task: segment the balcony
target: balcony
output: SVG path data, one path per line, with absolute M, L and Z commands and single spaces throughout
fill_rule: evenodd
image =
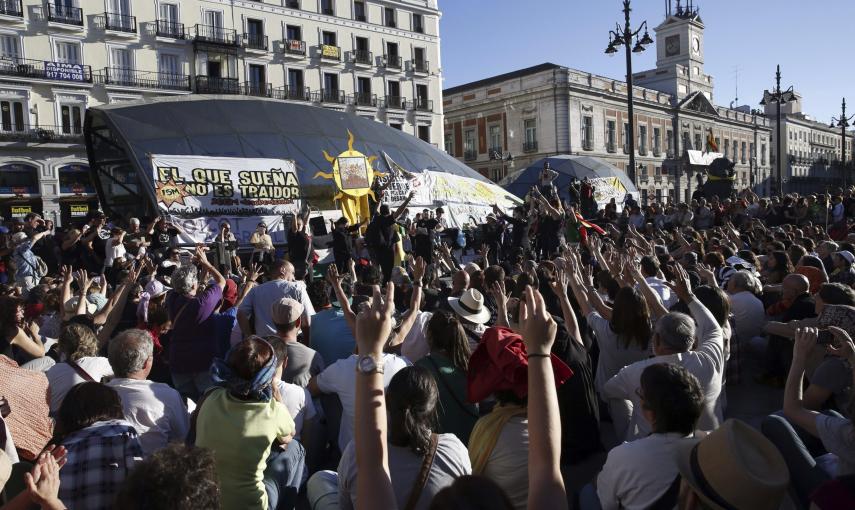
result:
M 103 14 L 104 24 L 104 29 L 108 31 L 119 32 L 130 34 L 137 34 L 137 21 L 135 16 L 130 16 L 116 13 L 106 12 Z
M 272 88 L 271 84 L 267 83 L 247 82 L 241 84 L 239 90 L 241 95 L 259 97 L 273 97 Z
M 312 98 L 314 102 L 337 104 L 345 104 L 346 100 L 344 91 L 335 89 L 321 89 L 320 91 L 313 94 Z
M 58 126 L 40 125 L 34 126 L 26 125 L 22 126 L 2 125 L 0 128 L 0 142 L 63 143 L 83 143 L 83 130 L 82 126 Z
M 464 161 L 473 161 L 477 159 L 477 151 L 473 150 L 465 150 L 464 153 Z
M 236 30 L 215 26 L 195 24 L 195 36 L 194 41 L 204 43 L 228 46 L 240 47 L 241 42 Z
M 624 144 L 626 145 L 623 145 L 623 153 L 628 155 L 629 153 L 630 155 L 630 149 L 628 144 Z
M 19 18 L 23 18 L 23 13 L 22 0 L 0 0 L 0 15 L 15 17 Z
M 661 149 L 654 147 L 652 151 L 652 156 L 655 157 L 661 157 Z
M 340 61 L 341 59 L 341 48 L 337 46 L 331 45 L 323 44 L 318 46 L 319 55 L 322 59 Z
M 538 149 L 538 142 L 536 141 L 525 141 L 523 144 L 523 152 L 526 153 L 536 152 Z
M 201 75 L 197 75 L 195 79 L 196 92 L 200 94 L 241 94 L 241 88 L 238 79 L 232 78 L 213 77 Z
M 48 6 L 48 22 L 50 22 L 79 27 L 83 27 L 83 11 L 81 8 L 49 3 Z
M 395 69 L 399 70 L 402 69 L 402 57 L 395 55 L 384 55 L 383 60 L 383 64 L 385 68 L 391 69 Z
M 288 87 L 280 87 L 272 90 L 272 98 L 283 100 L 304 101 L 311 101 L 312 99 L 310 88 L 304 87 L 290 86 Z
M 354 16 L 354 18 L 356 21 L 365 22 L 367 21 L 367 19 L 366 15 L 362 14 L 358 14 Z
M 422 23 L 414 23 L 413 30 L 415 33 L 419 33 L 423 34 L 424 32 L 424 27 Z
M 616 153 L 617 151 L 616 144 L 613 142 L 607 142 L 606 145 L 606 151 L 609 153 Z
M 377 100 L 377 96 L 372 94 L 362 92 L 364 93 L 357 93 L 350 96 L 348 103 L 358 107 L 377 107 L 378 103 Z
M 102 69 L 100 73 L 96 75 L 96 82 L 107 85 L 158 90 L 191 91 L 190 80 L 190 76 L 182 74 L 163 73 L 142 71 L 124 68 L 107 68 Z
M 183 24 L 166 20 L 157 20 L 156 25 L 156 36 L 161 37 L 184 40 L 186 36 L 185 32 L 185 28 Z
M 92 83 L 91 67 L 79 64 L 75 64 L 16 58 L 18 59 L 0 59 L 0 75 L 11 76 L 29 79 L 38 79 L 68 82 Z
M 593 141 L 589 140 L 583 140 L 582 142 L 582 146 L 583 150 L 589 151 L 593 150 Z
M 386 95 L 384 104 L 387 109 L 399 109 L 403 110 L 407 108 L 407 104 L 406 99 L 400 96 L 394 96 Z
M 424 60 L 411 60 L 412 69 L 415 73 L 424 74 L 430 74 L 430 66 L 428 61 Z
M 268 36 L 263 34 L 253 33 L 243 33 L 244 45 L 245 49 L 254 50 L 264 51 L 268 51 Z
M 333 16 L 334 14 L 334 9 L 331 7 L 322 7 L 321 10 L 321 14 L 326 15 Z
M 352 59 L 354 63 L 362 65 L 367 65 L 369 66 L 373 64 L 373 55 L 370 51 L 364 50 L 354 50 L 352 53 Z
M 503 148 L 500 144 L 499 146 L 494 146 L 489 148 L 488 153 L 490 160 L 499 160 L 503 158 Z
M 417 97 L 414 102 L 414 108 L 416 111 L 433 112 L 433 101 L 423 97 Z
M 286 56 L 305 57 L 306 53 L 306 45 L 305 41 L 294 39 L 283 39 L 283 51 Z
M 640 146 L 638 149 L 638 154 L 642 156 L 646 156 L 648 151 L 647 150 L 646 146 Z

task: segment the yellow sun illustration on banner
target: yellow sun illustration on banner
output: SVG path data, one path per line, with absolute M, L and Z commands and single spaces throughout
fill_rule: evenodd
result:
M 156 196 L 159 202 L 163 204 L 168 209 L 174 204 L 186 205 L 183 198 L 189 195 L 186 190 L 186 184 L 182 183 L 176 183 L 173 178 L 168 181 L 156 183 Z
M 330 173 L 319 171 L 315 174 L 314 178 L 334 179 L 339 191 L 333 199 L 342 199 L 344 195 L 355 198 L 370 195 L 375 201 L 376 199 L 371 188 L 375 175 L 383 176 L 387 174 L 375 171 L 372 166 L 377 156 L 366 156 L 362 153 L 354 149 L 354 136 L 348 129 L 348 150 L 341 153 L 337 157 L 330 156 L 326 150 L 322 151 L 325 158 L 332 165 L 333 171 Z

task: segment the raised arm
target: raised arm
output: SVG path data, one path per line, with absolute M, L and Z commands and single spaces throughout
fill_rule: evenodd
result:
M 218 286 L 222 289 L 225 287 L 226 279 L 208 260 L 206 254 L 201 246 L 197 246 L 195 253 L 195 261 L 202 269 L 207 271 L 214 279 L 214 284 Z
M 652 289 L 647 281 L 640 272 L 638 267 L 634 262 L 627 265 L 626 267 L 632 280 L 635 282 L 646 301 L 650 310 L 651 316 L 656 319 L 670 312 L 662 302 L 659 295 Z
M 345 294 L 340 281 L 340 277 L 335 264 L 330 264 L 327 271 L 327 280 L 333 288 L 345 319 L 351 330 L 355 332 L 356 322 L 356 316 L 352 309 L 348 300 L 348 296 Z
M 520 319 L 521 335 L 526 345 L 528 362 L 528 389 L 529 451 L 528 468 L 529 476 L 528 509 L 568 509 L 568 502 L 560 467 L 561 427 L 555 382 L 550 353 L 557 331 L 557 325 L 547 311 L 542 295 L 528 285 L 525 291 L 525 298 L 520 304 Z
M 797 330 L 793 351 L 793 357 L 784 392 L 783 413 L 794 424 L 799 426 L 814 436 L 818 436 L 816 420 L 820 413 L 806 408 L 803 401 L 803 382 L 806 360 L 810 352 L 816 345 L 818 330 L 814 328 L 801 328 Z M 844 343 L 837 351 L 846 355 L 842 356 L 853 361 L 851 342 L 851 338 L 848 343 Z
M 563 269 L 559 269 L 556 276 L 555 281 L 550 283 L 551 289 L 558 299 L 562 310 L 562 314 L 566 328 L 571 337 L 579 344 L 584 346 L 581 336 L 576 316 L 568 298 L 567 291 L 570 279 L 567 273 Z
M 393 216 L 396 221 L 406 210 L 408 205 L 416 193 L 412 190 L 404 201 L 398 208 L 395 212 Z
M 413 276 L 412 293 L 409 308 L 402 319 L 401 325 L 398 332 L 390 343 L 390 346 L 400 345 L 409 333 L 419 314 L 423 292 L 423 280 L 426 268 L 426 263 L 422 257 L 418 257 L 415 262 L 413 269 Z

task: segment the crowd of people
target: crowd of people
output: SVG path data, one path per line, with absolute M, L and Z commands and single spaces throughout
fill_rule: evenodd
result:
M 442 208 L 408 211 L 409 197 L 395 209 L 379 199 L 373 217 L 355 226 L 343 218 L 332 223 L 329 264 L 319 263 L 306 209 L 289 220 L 286 248 L 274 246 L 266 225 L 260 223 L 245 254 L 225 221 L 208 245 L 181 245 L 181 227 L 158 217 L 148 223 L 93 214 L 82 224 L 60 229 L 35 213 L 5 225 L 0 246 L 0 479 L 2 509 L 332 509 L 336 508 L 429 509 L 696 509 L 778 509 L 787 497 L 796 508 L 855 509 L 855 396 L 852 391 L 855 356 L 855 187 L 829 194 L 762 198 L 748 190 L 723 199 L 696 194 L 689 203 L 642 205 L 631 199 L 597 208 L 590 182 L 574 182 L 563 201 L 546 170 L 523 204 L 512 211 L 494 210 L 473 233 L 451 228 Z M 747 380 L 784 389 L 779 411 L 754 425 L 729 417 L 727 395 L 741 391 Z M 603 468 L 591 480 L 567 480 L 568 468 L 599 458 Z

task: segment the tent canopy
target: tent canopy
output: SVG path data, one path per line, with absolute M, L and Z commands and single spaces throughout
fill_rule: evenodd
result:
M 600 159 L 588 156 L 558 155 L 541 159 L 533 163 L 528 167 L 504 179 L 500 185 L 515 195 L 522 198 L 527 194 L 532 187 L 539 184 L 539 175 L 545 163 L 549 162 L 551 168 L 559 174 L 553 183 L 558 189 L 561 198 L 569 199 L 568 187 L 572 176 L 581 181 L 586 177 L 590 180 L 597 179 L 603 179 L 618 183 L 625 189 L 624 193 L 629 192 L 638 200 L 638 190 L 624 172 Z M 619 196 L 615 198 L 618 203 L 622 202 L 623 196 Z M 599 185 L 595 185 L 600 192 L 606 190 Z M 598 196 L 597 199 L 599 203 L 603 199 Z M 616 190 L 612 195 L 618 194 Z

